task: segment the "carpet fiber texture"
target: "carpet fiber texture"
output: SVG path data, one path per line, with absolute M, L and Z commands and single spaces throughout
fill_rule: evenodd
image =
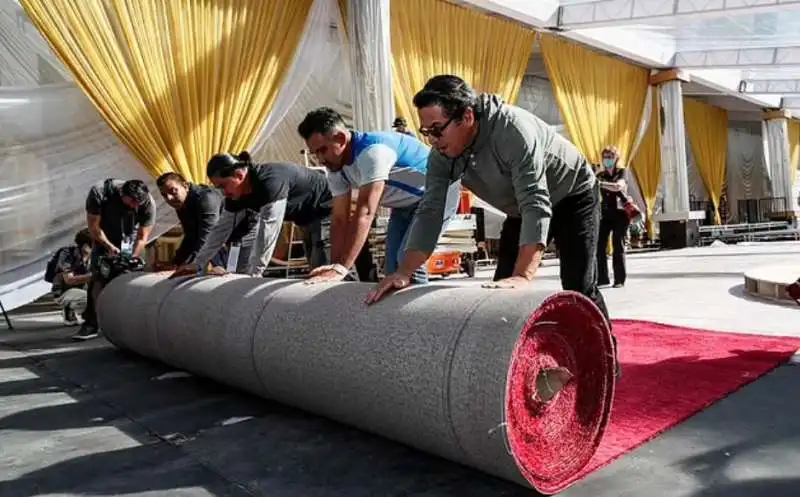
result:
M 586 474 L 600 468 L 761 376 L 788 360 L 800 347 L 800 339 L 708 331 L 640 321 L 614 320 L 614 332 L 619 342 L 619 353 L 624 373 L 617 384 L 610 424 L 599 448 L 589 464 L 582 470 Z
M 428 286 L 411 288 L 368 308 L 362 302 L 373 285 L 357 283 L 306 286 L 302 282 L 233 276 L 167 280 L 162 274 L 140 274 L 120 276 L 105 289 L 98 302 L 99 323 L 109 340 L 115 345 L 245 390 L 377 434 L 509 480 L 534 487 L 544 493 L 554 493 L 574 482 L 600 443 L 610 413 L 614 388 L 612 343 L 607 323 L 592 302 L 575 293 Z

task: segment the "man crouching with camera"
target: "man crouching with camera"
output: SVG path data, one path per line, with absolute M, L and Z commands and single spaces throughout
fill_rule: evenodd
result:
M 141 258 L 154 224 L 156 211 L 155 203 L 144 182 L 140 180 L 125 181 L 111 178 L 94 185 L 90 190 L 86 200 L 87 223 L 93 240 L 91 263 L 91 276 L 88 287 L 87 305 L 82 317 L 84 322 L 80 330 L 73 338 L 77 340 L 87 340 L 95 338 L 99 335 L 96 312 L 96 302 L 109 277 L 102 272 L 100 264 L 111 257 L 120 256 L 135 259 Z

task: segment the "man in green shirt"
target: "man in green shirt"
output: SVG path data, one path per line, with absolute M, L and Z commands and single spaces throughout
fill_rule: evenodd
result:
M 499 244 L 498 266 L 489 288 L 523 288 L 533 279 L 542 257 L 550 230 L 560 252 L 560 276 L 563 289 L 580 292 L 593 300 L 608 318 L 608 313 L 604 300 L 598 289 L 596 251 L 600 213 L 598 184 L 592 166 L 573 144 L 550 128 L 547 123 L 521 108 L 504 103 L 495 95 L 477 93 L 458 76 L 441 75 L 431 78 L 414 98 L 422 126 L 419 133 L 429 137 L 432 147 L 427 168 L 426 188 L 409 235 L 405 256 L 397 272 L 386 277 L 367 298 L 367 303 L 374 303 L 392 290 L 406 287 L 414 270 L 425 262 L 434 250 L 441 227 L 448 185 L 457 180 L 489 204 L 506 213 Z

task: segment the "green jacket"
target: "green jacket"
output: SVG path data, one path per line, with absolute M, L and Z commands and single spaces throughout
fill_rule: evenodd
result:
M 553 206 L 570 195 L 586 192 L 594 187 L 596 178 L 592 167 L 576 146 L 560 135 L 545 122 L 522 108 L 504 103 L 498 96 L 483 93 L 476 109 L 479 119 L 479 132 L 472 146 L 456 159 L 449 158 L 434 150 L 430 153 L 427 167 L 425 192 L 417 210 L 409 235 L 406 249 L 432 253 L 435 248 L 442 226 L 448 186 L 461 178 L 463 185 L 483 200 L 513 218 L 522 218 L 520 245 L 536 243 L 546 245 Z

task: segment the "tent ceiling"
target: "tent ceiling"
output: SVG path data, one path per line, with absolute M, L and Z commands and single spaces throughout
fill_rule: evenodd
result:
M 745 107 L 774 108 L 782 104 L 781 97 L 796 94 L 795 89 L 800 89 L 800 0 L 476 0 L 449 0 L 455 3 L 465 5 L 521 22 L 538 29 L 555 31 L 571 39 L 610 53 L 644 66 L 657 69 L 679 67 L 688 71 L 692 79 L 709 87 L 697 95 L 714 94 L 709 89 L 744 100 Z M 800 108 L 794 108 L 796 116 L 800 116 Z M 798 102 L 787 98 L 784 102 Z
M 555 18 L 555 26 L 564 29 L 593 28 L 648 23 L 660 21 L 676 21 L 695 20 L 705 18 L 731 17 L 741 14 L 747 15 L 782 12 L 790 5 L 800 6 L 800 0 L 628 0 L 586 0 L 572 1 L 562 0 Z
M 652 67 L 677 67 L 692 70 L 727 72 L 732 75 L 729 93 L 735 94 L 737 90 L 749 101 L 741 105 L 751 108 L 753 99 L 778 103 L 776 97 L 787 96 L 780 102 L 800 115 L 800 98 L 790 96 L 800 96 L 800 0 L 561 0 L 559 7 L 549 21 L 549 25 L 570 33 L 591 32 L 595 34 L 603 28 L 620 31 L 634 33 L 622 48 L 633 53 L 641 50 L 637 43 L 659 42 L 664 46 L 667 39 L 674 43 L 674 51 L 654 63 Z M 738 76 L 740 84 L 734 84 Z

